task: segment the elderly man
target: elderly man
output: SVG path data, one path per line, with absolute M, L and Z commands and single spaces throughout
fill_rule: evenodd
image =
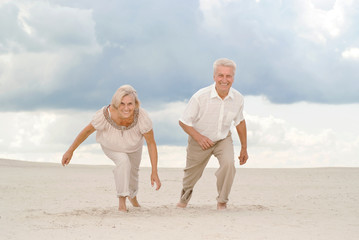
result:
M 231 87 L 233 83 L 236 67 L 234 61 L 224 58 L 215 61 L 213 65 L 214 73 L 214 84 L 201 89 L 192 96 L 182 116 L 179 121 L 179 124 L 188 135 L 187 157 L 186 164 L 184 171 L 183 186 L 180 201 L 177 205 L 178 207 L 185 208 L 191 198 L 194 186 L 201 176 L 211 156 L 214 155 L 218 160 L 220 167 L 216 172 L 218 197 L 217 195 L 217 209 L 223 209 L 227 208 L 228 199 L 236 171 L 234 163 L 234 154 L 233 143 L 230 129 L 233 122 L 235 126 L 241 143 L 241 149 L 239 159 L 240 166 L 245 164 L 248 158 L 247 149 L 247 136 L 246 123 L 243 114 L 243 96 L 236 90 Z

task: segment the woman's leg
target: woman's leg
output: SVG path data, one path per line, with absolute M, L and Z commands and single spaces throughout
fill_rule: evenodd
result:
M 139 171 L 142 154 L 142 148 L 137 151 L 132 153 L 128 154 L 130 161 L 131 167 L 129 185 L 129 193 L 130 191 L 129 199 L 133 206 L 136 207 L 140 207 L 140 205 L 137 200 L 138 187 L 139 183 Z
M 117 195 L 119 198 L 119 210 L 122 211 L 127 211 L 126 204 L 126 197 L 131 195 L 130 194 L 130 179 L 131 165 L 130 160 L 127 154 L 125 153 L 118 152 L 112 151 L 103 147 L 102 148 L 107 157 L 109 157 L 115 164 L 116 165 L 113 171 L 116 187 Z

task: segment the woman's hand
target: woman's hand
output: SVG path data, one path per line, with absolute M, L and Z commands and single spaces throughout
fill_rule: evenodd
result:
M 149 155 L 151 163 L 152 168 L 151 179 L 151 184 L 153 187 L 155 182 L 156 184 L 156 190 L 159 190 L 161 186 L 161 183 L 157 173 L 157 165 L 158 159 L 157 146 L 154 138 L 154 134 L 152 128 L 150 131 L 144 134 L 143 135 L 146 141 Z
M 65 166 L 69 164 L 73 154 L 73 152 L 69 151 L 65 152 L 65 153 L 62 158 L 62 165 Z
M 161 186 L 161 183 L 157 173 L 152 173 L 151 176 L 151 184 L 153 188 L 154 184 L 155 182 L 156 184 L 156 190 L 159 190 Z
M 65 166 L 69 164 L 74 152 L 81 143 L 88 138 L 88 136 L 92 134 L 92 133 L 97 130 L 91 125 L 93 124 L 90 123 L 81 131 L 75 139 L 71 146 L 69 148 L 65 153 L 63 156 L 62 161 L 62 165 Z

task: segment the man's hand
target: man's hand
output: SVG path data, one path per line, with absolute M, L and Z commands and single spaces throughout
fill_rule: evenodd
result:
M 248 158 L 248 154 L 246 149 L 242 148 L 240 153 L 239 160 L 240 165 L 243 165 L 247 162 Z
M 185 124 L 180 121 L 179 120 L 179 124 L 185 132 L 189 135 L 201 146 L 202 150 L 205 150 L 213 146 L 215 144 L 209 138 L 201 134 L 192 127 Z
M 195 137 L 197 138 L 194 138 L 197 143 L 201 146 L 202 150 L 205 150 L 213 146 L 214 145 L 213 141 L 212 141 L 208 138 L 207 137 L 200 134 L 199 134 Z

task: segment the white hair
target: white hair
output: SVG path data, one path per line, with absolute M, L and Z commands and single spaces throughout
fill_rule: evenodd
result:
M 214 62 L 213 67 L 214 73 L 216 73 L 218 65 L 219 66 L 223 66 L 232 67 L 234 72 L 236 71 L 236 63 L 232 60 L 225 58 L 221 58 L 219 59 L 218 59 Z
M 136 109 L 138 109 L 140 106 L 140 102 L 138 98 L 136 90 L 131 86 L 129 85 L 124 85 L 117 89 L 117 90 L 113 96 L 112 98 L 111 105 L 113 107 L 116 109 L 118 108 L 124 96 L 131 95 L 134 97 Z

